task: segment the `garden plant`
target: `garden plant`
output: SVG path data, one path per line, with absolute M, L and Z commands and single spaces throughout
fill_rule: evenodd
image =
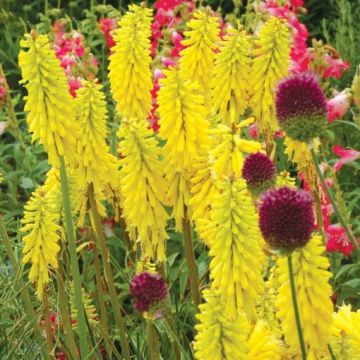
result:
M 360 42 L 360 8 L 351 0 L 299 0 L 197 1 L 193 0 L 119 1 L 0 1 L 0 359 L 20 359 L 281 360 L 360 360 Z

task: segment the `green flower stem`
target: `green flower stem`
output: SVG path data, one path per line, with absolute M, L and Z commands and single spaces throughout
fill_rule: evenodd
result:
M 64 334 L 65 342 L 68 351 L 72 359 L 76 359 L 78 355 L 77 354 L 77 348 L 72 327 L 71 320 L 70 312 L 68 304 L 68 299 L 65 291 L 63 271 L 61 265 L 56 273 L 57 285 L 59 300 L 59 305 L 62 317 L 63 324 L 64 328 Z
M 150 360 L 158 360 L 160 359 L 160 355 L 159 344 L 156 332 L 152 320 L 147 320 L 147 338 L 150 356 Z
M 100 323 L 103 336 L 106 343 L 109 343 L 109 327 L 108 323 L 106 307 L 105 302 L 105 293 L 103 284 L 101 271 L 99 257 L 98 252 L 96 246 L 94 246 L 94 251 L 93 249 L 94 255 L 95 275 L 96 279 L 97 291 L 100 313 Z M 93 237 L 91 235 L 90 239 L 93 241 Z
M 20 274 L 15 277 L 17 287 L 20 292 L 21 299 L 27 316 L 34 329 L 34 334 L 38 343 L 41 348 L 42 355 L 45 360 L 49 360 L 49 355 L 46 347 L 46 343 L 42 335 L 34 309 L 32 305 L 29 292 L 23 281 L 21 268 L 20 270 Z M 4 243 L 6 252 L 9 259 L 14 270 L 18 267 L 18 262 L 14 253 L 12 247 L 11 243 L 1 216 L 0 217 L 0 240 Z
M 192 231 L 191 227 L 190 222 L 187 218 L 187 210 L 186 205 L 184 211 L 183 228 L 184 246 L 185 250 L 185 254 L 187 261 L 189 272 L 190 284 L 192 295 L 193 301 L 198 308 L 201 302 L 201 297 L 200 290 L 198 273 L 196 261 L 194 252 L 192 244 Z
M 48 299 L 47 288 L 45 288 L 45 289 L 42 300 L 43 300 L 44 310 L 44 319 L 46 334 L 48 352 L 50 354 L 54 353 L 53 352 L 53 343 L 54 343 L 51 329 L 50 318 L 49 304 Z
M 336 357 L 330 344 L 328 344 L 328 347 L 330 355 L 332 360 L 336 360 Z
M 113 276 L 110 264 L 110 257 L 109 252 L 107 248 L 105 239 L 102 227 L 100 218 L 94 196 L 94 191 L 92 183 L 88 190 L 88 194 L 91 210 L 93 217 L 95 229 L 99 245 L 101 257 L 102 257 L 107 284 L 109 293 L 117 324 L 120 334 L 120 341 L 124 356 L 126 360 L 130 360 L 130 354 L 129 345 L 126 336 L 126 332 L 125 323 L 123 318 L 118 300 Z
M 88 355 L 87 330 L 85 315 L 85 311 L 82 298 L 82 289 L 81 278 L 78 264 L 76 248 L 76 238 L 74 225 L 71 212 L 70 197 L 67 175 L 64 158 L 62 155 L 60 158 L 60 175 L 64 209 L 67 238 L 70 257 L 70 263 L 74 286 L 75 304 L 77 311 L 77 319 L 79 332 L 80 343 L 81 359 L 85 359 Z
M 326 193 L 329 198 L 332 205 L 335 213 L 340 223 L 344 228 L 347 234 L 347 235 L 355 249 L 359 250 L 359 246 L 347 223 L 336 202 L 330 190 L 326 184 L 324 177 L 320 169 L 317 157 L 313 149 L 311 149 L 311 152 L 316 171 Z
M 307 356 L 306 353 L 306 349 L 301 324 L 299 311 L 297 301 L 297 297 L 295 285 L 293 268 L 292 261 L 292 256 L 291 254 L 287 256 L 288 262 L 289 277 L 291 290 L 292 299 L 295 318 L 298 336 L 301 350 L 302 358 L 304 360 L 306 360 Z

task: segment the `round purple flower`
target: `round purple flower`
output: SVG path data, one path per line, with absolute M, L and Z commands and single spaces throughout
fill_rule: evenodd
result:
M 285 250 L 292 250 L 296 248 L 304 246 L 309 240 L 314 227 L 314 217 L 312 205 L 312 196 L 307 192 L 302 190 L 292 189 L 286 186 L 276 189 L 268 190 L 261 198 L 259 210 L 259 225 L 264 238 L 272 247 Z
M 166 283 L 161 277 L 158 273 L 143 272 L 134 276 L 130 284 L 130 293 L 134 296 L 135 300 L 135 309 L 141 312 L 148 311 L 153 309 L 157 307 L 162 301 L 166 300 L 168 293 L 168 288 Z
M 276 111 L 280 126 L 286 133 L 290 137 L 296 140 L 307 142 L 315 137 L 320 136 L 322 132 L 326 129 L 327 123 L 327 106 L 326 99 L 322 90 L 314 75 L 307 73 L 301 73 L 285 79 L 278 85 L 276 96 Z
M 266 155 L 260 152 L 256 152 L 258 153 L 251 154 L 245 159 L 242 170 L 242 175 L 246 182 L 249 190 L 256 196 L 262 193 L 275 185 L 276 177 L 276 168 L 274 164 L 270 158 Z

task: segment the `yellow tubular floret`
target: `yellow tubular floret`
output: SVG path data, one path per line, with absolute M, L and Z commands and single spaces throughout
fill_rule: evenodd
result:
M 221 124 L 211 131 L 216 138 L 216 142 L 217 144 L 210 153 L 210 155 L 213 161 L 212 168 L 216 179 L 223 179 L 223 176 L 235 176 L 235 178 L 241 178 L 242 174 L 242 167 L 245 157 L 245 153 L 253 153 L 261 150 L 262 147 L 260 143 L 255 141 L 243 139 L 240 136 L 240 131 L 234 127 L 231 128 L 225 125 Z
M 79 135 L 79 130 L 75 120 L 75 113 L 73 100 L 70 94 L 67 80 L 63 69 L 60 65 L 60 61 L 56 58 L 55 53 L 51 46 L 48 36 L 44 35 L 36 35 L 32 36 L 27 34 L 20 44 L 22 48 L 19 55 L 19 63 L 22 73 L 22 83 L 25 84 L 28 94 L 24 110 L 28 112 L 27 121 L 29 126 L 29 130 L 33 135 L 33 141 L 38 140 L 44 147 L 48 154 L 49 161 L 54 167 L 59 167 L 59 156 L 65 155 L 67 161 L 71 162 L 75 161 L 74 155 L 76 154 L 76 141 Z
M 209 254 L 212 259 L 210 263 L 210 277 L 213 281 L 213 288 L 218 290 L 223 300 L 225 313 L 229 316 L 234 318 L 241 312 L 245 312 L 250 319 L 256 318 L 256 303 L 264 288 L 263 274 L 265 256 L 262 250 L 262 240 L 258 226 L 258 217 L 251 198 L 248 194 L 245 182 L 239 179 L 234 181 L 230 180 L 216 183 L 220 193 L 214 197 L 212 205 L 211 220 L 198 223 L 200 236 L 207 242 L 210 248 Z
M 254 57 L 250 79 L 250 86 L 252 95 L 251 104 L 258 123 L 260 134 L 270 137 L 278 127 L 275 110 L 275 93 L 277 82 L 287 75 L 290 62 L 290 34 L 286 23 L 282 20 L 272 16 L 263 26 L 260 31 L 258 38 L 255 42 Z
M 198 81 L 203 92 L 207 96 L 209 90 L 212 71 L 216 47 L 219 40 L 219 18 L 212 15 L 211 9 L 207 8 L 208 9 L 195 11 L 192 18 L 187 25 L 189 30 L 185 31 L 185 39 L 181 44 L 187 47 L 181 51 L 180 65 L 180 69 L 186 78 Z
M 153 135 L 152 131 L 148 129 L 145 120 L 139 121 L 132 119 L 128 122 L 124 122 L 118 133 L 120 140 L 119 147 L 122 155 L 120 172 L 121 178 L 121 186 L 123 198 L 123 211 L 128 227 L 136 228 L 144 254 L 158 261 L 165 261 L 165 241 L 167 237 L 166 227 L 168 216 L 164 208 L 167 185 L 163 177 L 163 164 L 160 158 L 161 154 L 161 149 Z
M 223 305 L 220 297 L 212 290 L 205 290 L 203 294 L 206 302 L 199 306 L 200 313 L 196 316 L 199 322 L 195 327 L 197 334 L 194 341 L 195 359 L 200 360 L 244 360 L 248 359 L 247 354 L 248 349 L 247 342 L 247 336 L 249 329 L 249 325 L 244 315 L 238 315 L 234 318 L 230 318 L 224 313 Z
M 24 246 L 23 251 L 23 263 L 31 263 L 29 275 L 29 280 L 36 285 L 36 293 L 39 298 L 43 296 L 44 288 L 50 279 L 49 274 L 49 269 L 57 269 L 58 265 L 57 255 L 60 249 L 59 244 L 61 231 L 61 227 L 58 225 L 60 220 L 60 212 L 58 204 L 59 193 L 58 192 L 59 188 L 55 186 L 51 191 L 46 191 L 46 184 L 34 191 L 30 199 L 25 206 L 24 216 L 22 220 L 22 225 L 21 232 L 28 234 L 23 237 Z
M 221 122 L 228 125 L 232 123 L 237 123 L 239 116 L 243 114 L 248 105 L 248 85 L 250 69 L 250 53 L 251 47 L 250 40 L 243 29 L 239 29 L 229 28 L 224 40 L 220 44 L 220 51 L 215 57 L 215 63 L 211 85 L 211 90 L 213 110 L 217 122 Z
M 114 31 L 114 39 L 116 44 L 112 49 L 113 54 L 110 56 L 109 73 L 109 77 L 113 96 L 117 104 L 117 109 L 121 117 L 131 118 L 132 117 L 145 118 L 151 107 L 152 74 L 150 68 L 151 58 L 150 51 L 151 45 L 150 40 L 151 32 L 152 10 L 141 6 L 133 5 L 129 5 L 129 10 L 122 18 L 119 22 L 119 28 Z
M 329 280 L 332 275 L 329 271 L 329 262 L 327 258 L 324 254 L 325 249 L 323 245 L 321 236 L 315 235 L 306 246 L 297 250 L 292 253 L 292 258 L 296 291 L 300 318 L 307 352 L 316 356 L 320 356 L 326 349 L 329 339 L 331 331 L 333 306 L 330 297 L 332 292 L 329 284 Z M 300 354 L 300 347 L 297 335 L 295 319 L 292 303 L 291 291 L 289 278 L 288 261 L 286 256 L 283 256 L 278 259 L 275 274 L 280 285 L 278 292 L 276 304 L 278 309 L 278 317 L 281 322 L 281 326 L 290 351 L 296 354 Z
M 207 118 L 207 110 L 204 104 L 204 97 L 199 92 L 199 84 L 183 79 L 178 70 L 172 68 L 164 71 L 166 77 L 160 80 L 160 89 L 158 94 L 158 98 L 160 121 L 159 120 L 160 127 L 159 134 L 162 139 L 167 141 L 164 146 L 165 162 L 166 166 L 164 170 L 169 186 L 168 198 L 170 203 L 173 207 L 173 216 L 176 220 L 177 229 L 182 229 L 181 223 L 184 216 L 184 206 L 187 206 L 190 198 L 189 181 L 194 162 L 198 160 L 202 151 L 207 145 L 209 141 L 209 124 Z
M 282 356 L 281 355 L 283 351 L 281 348 L 281 343 L 277 340 L 268 324 L 262 320 L 258 320 L 255 324 L 252 329 L 248 340 L 248 344 L 249 352 L 246 359 L 249 360 L 281 360 Z
M 336 357 L 337 360 L 360 360 L 360 311 L 353 312 L 350 305 L 342 305 L 337 312 L 333 313 L 333 324 L 331 341 L 330 342 L 333 353 Z M 325 359 L 331 359 L 330 355 Z

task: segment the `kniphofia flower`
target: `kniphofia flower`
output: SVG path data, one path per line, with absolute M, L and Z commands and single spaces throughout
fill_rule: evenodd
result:
M 167 184 L 163 177 L 163 164 L 161 159 L 162 151 L 153 135 L 151 130 L 147 128 L 147 124 L 145 120 L 139 120 L 131 119 L 120 127 L 118 134 L 120 139 L 119 146 L 122 156 L 120 163 L 121 167 L 120 172 L 120 181 L 121 187 L 123 211 L 128 227 L 136 230 L 144 255 L 159 261 L 164 261 L 166 249 L 165 242 L 167 238 L 166 228 L 168 216 L 164 207 L 167 202 L 166 197 Z
M 332 292 L 329 280 L 332 276 L 329 270 L 329 261 L 327 257 L 323 255 L 325 250 L 323 245 L 321 236 L 314 235 L 310 241 L 304 247 L 300 248 L 292 253 L 292 258 L 298 305 L 303 334 L 309 358 L 315 358 L 321 354 L 326 350 L 326 346 L 330 338 L 332 319 L 331 315 L 333 307 L 330 297 Z M 286 342 L 289 346 L 292 353 L 299 354 L 299 346 L 295 321 L 290 285 L 288 265 L 286 256 L 281 256 L 277 261 L 275 272 L 277 278 L 280 285 L 278 292 L 276 304 L 278 309 L 277 315 L 281 323 L 281 325 Z
M 170 202 L 173 207 L 173 215 L 176 220 L 176 225 L 178 229 L 182 228 L 181 222 L 184 216 L 184 206 L 187 206 L 190 198 L 189 182 L 189 178 L 188 174 L 191 170 L 194 162 L 199 158 L 201 151 L 209 141 L 209 123 L 207 119 L 208 112 L 205 106 L 205 98 L 200 92 L 199 84 L 183 78 L 180 72 L 176 68 L 171 68 L 167 70 L 164 70 L 165 78 L 160 79 L 160 89 L 158 93 L 158 100 L 160 119 L 159 123 L 160 125 L 159 134 L 162 139 L 167 140 L 164 146 L 165 162 L 166 166 L 165 173 L 169 186 L 168 196 Z
M 70 94 L 66 76 L 63 69 L 60 65 L 60 61 L 56 58 L 55 53 L 51 46 L 48 36 L 44 35 L 38 35 L 34 34 L 27 34 L 20 44 L 22 48 L 19 55 L 19 63 L 22 73 L 22 79 L 21 83 L 25 84 L 28 93 L 24 110 L 28 113 L 27 120 L 33 140 L 38 140 L 44 147 L 48 154 L 50 164 L 59 168 L 59 156 L 64 156 L 68 162 L 75 163 L 76 141 L 79 136 L 79 129 L 75 119 L 75 112 L 73 100 Z
M 180 52 L 180 69 L 186 78 L 198 81 L 203 92 L 206 96 L 209 90 L 215 52 L 219 38 L 219 21 L 218 17 L 214 16 L 209 7 L 204 10 L 198 10 L 194 12 L 193 17 L 187 24 L 189 30 L 184 32 L 185 38 L 181 44 L 186 48 Z
M 23 263 L 31 263 L 29 275 L 29 279 L 36 287 L 36 294 L 40 299 L 42 296 L 46 285 L 50 280 L 49 271 L 52 269 L 56 270 L 58 266 L 58 261 L 57 256 L 60 249 L 59 243 L 60 241 L 61 227 L 59 226 L 60 216 L 60 209 L 58 205 L 58 200 L 59 193 L 57 189 L 48 191 L 47 185 L 43 185 L 33 192 L 32 196 L 25 206 L 24 216 L 22 220 L 22 225 L 21 232 L 26 233 L 23 239 L 24 244 L 23 253 Z
M 216 120 L 227 125 L 238 122 L 239 116 L 243 114 L 247 107 L 249 98 L 248 89 L 248 85 L 250 69 L 250 40 L 242 27 L 238 30 L 233 28 L 229 28 L 224 40 L 220 44 L 220 50 L 215 56 L 215 64 L 213 72 L 213 77 L 211 83 L 211 92 L 214 116 L 216 116 Z
M 258 216 L 250 196 L 247 191 L 245 181 L 240 180 L 229 180 L 215 183 L 220 192 L 213 199 L 210 221 L 198 222 L 198 230 L 201 238 L 203 238 L 210 248 L 209 254 L 212 259 L 210 265 L 210 277 L 213 281 L 212 286 L 217 289 L 222 298 L 224 313 L 231 317 L 235 318 L 239 313 L 244 312 L 252 319 L 256 317 L 255 305 L 264 288 L 262 274 L 264 263 L 264 255 L 262 251 L 263 243 L 258 226 Z
M 197 332 L 194 342 L 195 359 L 200 360 L 233 360 L 231 359 L 243 360 L 247 359 L 248 346 L 246 340 L 249 329 L 249 325 L 245 317 L 241 314 L 234 317 L 230 317 L 226 315 L 223 310 L 223 303 L 221 297 L 213 290 L 205 290 L 203 294 L 206 302 L 200 305 L 199 310 L 201 311 L 197 314 L 198 324 L 194 326 Z
M 116 43 L 112 50 L 112 55 L 110 56 L 109 75 L 112 93 L 117 104 L 117 110 L 121 117 L 130 118 L 145 118 L 151 107 L 152 74 L 150 68 L 151 59 L 150 52 L 150 45 L 152 10 L 142 6 L 130 5 L 129 10 L 119 21 L 119 28 L 114 30 L 113 37 Z
M 284 21 L 275 17 L 271 17 L 264 25 L 259 32 L 258 38 L 255 42 L 254 54 L 255 58 L 252 67 L 250 79 L 250 84 L 252 96 L 251 103 L 258 125 L 260 133 L 267 136 L 268 142 L 272 137 L 273 133 L 278 127 L 275 110 L 275 103 L 274 92 L 277 82 L 287 75 L 290 62 L 290 36 L 289 31 Z

